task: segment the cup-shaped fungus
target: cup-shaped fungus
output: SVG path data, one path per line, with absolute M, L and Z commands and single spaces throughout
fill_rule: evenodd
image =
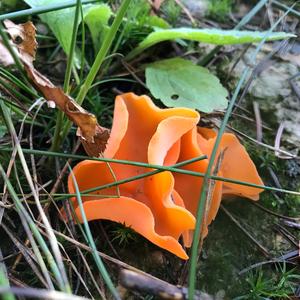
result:
M 150 241 L 160 247 L 169 251 L 183 259 L 189 258 L 178 240 L 183 235 L 184 245 L 188 247 L 192 244 L 191 234 L 195 226 L 195 216 L 202 184 L 202 178 L 184 174 L 165 171 L 154 175 L 122 184 L 117 187 L 102 189 L 87 196 L 82 196 L 84 211 L 88 220 L 104 219 L 122 223 L 130 227 Z M 131 92 L 116 97 L 113 122 L 111 133 L 105 152 L 104 157 L 166 166 L 204 155 L 210 156 L 217 135 L 212 129 L 196 128 L 200 118 L 198 113 L 192 109 L 182 108 L 161 109 L 155 106 L 148 96 L 137 96 Z M 108 163 L 85 160 L 76 165 L 73 170 L 80 191 L 86 190 L 149 172 L 149 168 L 115 163 Z M 218 152 L 223 154 L 217 174 L 224 177 L 241 180 L 257 184 L 263 184 L 254 165 L 245 149 L 233 134 L 224 133 Z M 228 194 L 242 196 L 257 200 L 261 189 L 217 181 L 212 185 L 208 211 L 205 221 L 205 236 L 207 232 L 207 227 L 215 217 L 223 194 Z M 183 169 L 204 173 L 208 165 L 208 158 L 184 166 Z M 76 199 L 72 198 L 72 202 L 79 220 L 83 221 Z M 75 193 L 75 186 L 70 175 L 68 181 L 69 193 Z

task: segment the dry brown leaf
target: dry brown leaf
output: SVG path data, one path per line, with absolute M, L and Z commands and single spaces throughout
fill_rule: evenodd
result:
M 88 155 L 97 157 L 104 152 L 109 135 L 109 130 L 99 125 L 95 116 L 84 109 L 77 103 L 59 87 L 56 87 L 50 80 L 40 73 L 34 68 L 33 63 L 35 56 L 37 44 L 35 38 L 35 34 L 36 30 L 34 25 L 30 22 L 23 24 L 17 25 L 7 19 L 4 23 L 11 38 L 18 50 L 19 56 L 23 64 L 28 76 L 48 101 L 54 102 L 57 107 L 74 123 L 78 126 L 77 133 Z
M 35 57 L 36 52 L 37 44 L 35 37 L 36 33 L 36 29 L 32 22 L 29 21 L 23 24 L 19 25 L 14 24 L 11 20 L 5 20 L 4 23 L 8 33 L 10 36 L 14 45 L 17 47 L 19 54 L 20 58 L 27 63 L 32 64 Z
M 4 65 L 5 66 L 13 65 L 14 64 L 14 60 L 10 53 L 4 45 L 3 46 L 1 39 L 0 42 L 0 64 Z

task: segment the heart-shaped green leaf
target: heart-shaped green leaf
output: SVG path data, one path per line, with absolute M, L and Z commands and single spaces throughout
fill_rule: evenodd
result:
M 55 35 L 66 54 L 68 54 L 70 50 L 74 21 L 75 7 L 71 7 L 56 11 L 43 14 L 40 15 L 41 20 L 46 23 Z M 112 13 L 110 7 L 106 4 L 99 4 L 95 5 L 91 4 L 83 5 L 83 19 L 87 24 L 90 30 L 95 49 L 99 49 L 99 44 L 108 27 L 108 21 Z M 27 4 L 34 8 L 45 5 L 53 4 L 57 4 L 61 3 L 61 0 L 24 0 Z M 80 22 L 80 19 L 77 25 L 78 26 Z
M 197 66 L 190 61 L 179 58 L 170 59 L 159 61 L 149 65 L 146 69 L 146 84 L 154 97 L 161 100 L 167 107 L 186 107 L 196 109 L 205 112 L 211 112 L 214 110 L 226 109 L 228 102 L 226 98 L 228 94 L 226 89 L 221 85 L 218 78 L 209 72 L 209 70 L 203 67 Z

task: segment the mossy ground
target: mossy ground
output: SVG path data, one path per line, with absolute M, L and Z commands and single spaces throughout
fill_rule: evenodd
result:
M 232 299 L 239 296 L 246 295 L 244 299 L 261 299 L 259 296 L 274 295 L 276 291 L 272 290 L 285 274 L 282 270 L 285 266 L 272 263 L 256 267 L 240 275 L 240 271 L 260 262 L 278 257 L 297 248 L 273 230 L 277 223 L 282 224 L 280 219 L 253 205 L 247 199 L 225 199 L 222 204 L 251 236 L 268 250 L 269 258 L 265 257 L 261 251 L 221 209 L 209 229 L 209 234 L 204 241 L 202 253 L 199 262 L 197 288 L 212 294 L 224 291 L 226 299 Z M 175 285 L 183 280 L 185 263 L 172 255 L 156 247 L 129 229 L 109 222 L 92 222 L 91 227 L 98 250 L 112 256 Z M 255 163 L 266 185 L 275 186 L 269 171 L 274 172 L 283 188 L 300 192 L 300 168 L 298 160 L 283 160 L 276 157 L 273 150 L 267 149 L 242 137 L 242 141 Z M 138 83 L 120 82 L 107 82 L 88 96 L 85 107 L 97 115 L 100 123 L 107 127 L 111 126 L 113 106 L 113 100 L 117 91 L 134 91 L 138 94 L 147 93 L 146 89 Z M 40 284 L 23 258 L 15 270 L 13 264 L 19 252 L 14 243 L 9 240 L 4 232 L 0 231 L 1 248 L 4 256 L 9 256 L 6 261 L 11 277 L 40 288 Z M 259 204 L 279 214 L 292 217 L 299 217 L 300 205 L 299 196 L 265 191 L 261 196 Z M 187 48 L 191 59 L 199 62 L 203 54 L 195 43 L 190 43 L 186 48 L 177 45 L 175 50 L 171 44 L 167 44 L 148 54 L 156 57 L 146 57 L 145 61 L 164 58 L 177 54 L 182 55 Z M 64 78 L 65 58 L 58 64 L 54 63 L 44 64 L 54 52 L 52 47 L 39 51 L 37 62 L 39 70 L 61 82 Z M 221 66 L 231 63 L 232 54 L 222 50 L 219 57 L 208 67 L 216 73 L 228 90 L 232 91 L 236 84 L 236 79 L 230 77 Z M 173 25 L 188 22 L 174 1 L 168 1 L 163 7 L 163 17 Z M 228 22 L 230 27 L 234 27 L 228 15 L 234 1 L 212 1 L 215 5 L 211 11 L 216 23 L 221 13 L 220 23 Z M 93 293 L 93 286 L 80 259 L 77 247 L 59 237 L 59 241 L 66 250 L 74 263 L 78 263 L 78 270 L 82 272 Z M 254 138 L 256 131 L 255 123 L 231 116 L 230 126 Z M 23 241 L 24 231 L 16 213 L 11 210 L 7 210 L 5 221 L 11 227 L 16 237 Z M 34 149 L 49 149 L 49 128 L 44 130 L 38 127 L 35 131 Z M 273 109 L 264 105 L 263 119 L 271 129 L 279 127 Z M 41 181 L 45 182 L 58 176 L 51 165 L 43 164 L 39 169 Z M 132 31 L 128 28 L 124 49 L 120 48 L 126 52 L 128 45 L 136 43 L 141 37 L 138 24 Z M 57 218 L 57 211 L 51 208 L 49 215 L 56 229 L 60 231 L 63 226 Z M 267 129 L 264 133 L 264 143 L 273 145 L 276 131 Z M 76 141 L 75 134 L 71 134 L 71 138 L 64 143 L 63 150 L 70 153 Z M 110 263 L 106 263 L 112 278 L 117 282 L 119 267 Z M 130 12 L 132 20 L 144 14 L 143 9 L 137 6 Z M 252 103 L 255 98 L 249 95 L 243 103 L 244 107 L 252 112 Z M 47 117 L 46 121 L 52 124 L 56 121 L 48 108 L 44 108 L 43 113 Z M 92 270 L 97 274 L 91 255 L 85 254 Z M 286 227 L 299 241 L 300 231 Z M 25 178 L 20 171 L 19 179 L 24 185 L 24 191 L 27 191 Z M 84 243 L 80 231 L 76 228 L 76 239 Z M 82 291 L 82 286 L 74 279 L 73 288 Z M 1 160 L 7 163 L 10 155 L 1 153 Z M 248 295 L 255 284 L 257 288 L 256 294 Z M 208 115 L 205 121 L 214 122 L 214 118 Z M 49 41 L 40 40 L 41 45 L 49 44 Z M 224 10 L 217 10 L 218 5 L 223 5 Z M 91 52 L 87 52 L 87 59 L 93 56 Z M 258 278 L 264 283 L 257 286 Z M 131 299 L 138 299 L 135 295 L 130 295 Z M 60 165 L 64 164 L 65 160 L 59 160 Z M 62 54 L 59 50 L 60 56 L 56 56 L 60 61 Z M 65 180 L 61 191 L 65 191 Z M 277 291 L 283 291 L 283 287 L 278 287 Z M 28 147 L 27 138 L 23 144 Z M 79 154 L 85 154 L 80 147 Z M 287 264 L 287 271 L 293 267 Z M 97 275 L 97 279 L 102 285 L 102 281 Z M 127 74 L 124 78 L 132 78 Z M 30 206 L 35 214 L 34 206 Z M 38 23 L 39 18 L 33 18 Z M 25 127 L 27 133 L 30 127 Z M 299 268 L 294 272 L 299 274 Z M 144 299 L 151 299 L 145 295 Z M 14 118 L 17 125 L 18 119 Z M 102 235 L 105 230 L 106 236 Z

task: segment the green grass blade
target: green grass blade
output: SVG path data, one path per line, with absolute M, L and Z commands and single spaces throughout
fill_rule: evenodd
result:
M 34 97 L 39 97 L 35 90 L 34 89 L 30 89 L 27 84 L 22 81 L 14 75 L 5 69 L 1 67 L 0 68 L 0 75 L 4 78 L 10 81 L 16 85 L 21 89 L 27 93 Z
M 0 15 L 0 21 L 2 21 L 6 19 L 10 19 L 21 18 L 34 15 L 41 14 L 54 11 L 59 10 L 66 8 L 72 7 L 76 5 L 76 0 L 72 0 L 74 1 L 66 1 L 62 3 L 58 4 L 54 4 L 44 5 L 39 7 L 22 10 Z M 100 1 L 98 0 L 82 0 L 82 4 L 96 3 Z
M 0 165 L 0 172 L 9 192 L 13 201 L 14 201 L 15 206 L 18 213 L 23 215 L 25 218 L 32 232 L 39 244 L 46 257 L 47 260 L 54 275 L 58 280 L 58 282 L 60 277 L 59 270 L 56 265 L 55 261 L 46 243 L 40 233 L 37 227 L 33 221 L 20 200 L 17 195 L 10 181 L 7 177 L 5 172 L 1 164 Z
M 239 30 L 251 20 L 253 16 L 255 16 L 259 11 L 268 1 L 269 0 L 261 0 L 246 14 L 234 28 L 235 30 Z M 211 50 L 208 54 L 203 57 L 199 63 L 199 65 L 204 66 L 216 55 L 221 48 L 223 46 L 217 46 Z
M 69 50 L 66 71 L 64 80 L 64 84 L 63 88 L 65 93 L 69 93 L 69 85 L 72 71 L 75 54 L 76 43 L 77 37 L 78 28 L 77 23 L 78 25 L 79 16 L 81 5 L 81 0 L 77 0 L 76 5 L 75 13 L 74 17 L 73 30 L 70 48 Z M 58 150 L 61 143 L 61 133 L 64 121 L 64 114 L 60 109 L 57 114 L 57 116 L 54 134 L 52 143 L 50 151 L 56 151 Z
M 269 0 L 260 0 L 240 21 L 235 27 L 234 29 L 238 30 L 248 23 L 259 11 L 268 1 Z
M 84 159 L 113 163 L 117 163 L 155 169 L 160 172 L 167 171 L 189 175 L 199 177 L 204 177 L 205 173 L 191 171 L 183 169 L 179 169 L 178 167 L 186 165 L 207 158 L 206 156 L 197 157 L 189 160 L 184 161 L 178 164 L 171 166 L 165 166 L 148 164 L 146 163 L 123 160 L 104 158 L 98 158 L 72 154 L 52 152 L 40 150 L 22 148 L 23 152 L 30 154 L 50 156 L 66 158 L 80 159 L 80 160 Z M 279 192 L 283 193 L 296 195 L 300 195 L 300 192 L 269 186 L 255 184 L 238 180 L 215 175 L 210 175 L 209 178 L 214 180 L 252 187 L 263 189 L 269 191 Z M 137 176 L 128 178 L 112 183 L 108 185 L 96 187 L 92 189 L 86 191 L 82 191 L 80 195 L 86 195 L 91 192 L 126 183 L 134 180 L 141 179 L 153 175 L 153 173 L 149 172 Z M 12 148 L 0 148 L 0 151 L 12 151 Z M 61 200 L 65 198 L 67 194 L 63 194 L 63 196 L 55 200 Z M 74 194 L 68 194 L 69 197 L 77 196 Z
M 272 0 L 272 4 L 273 4 L 280 8 L 284 10 L 290 10 L 291 14 L 293 14 L 298 17 L 300 17 L 300 12 L 292 8 L 291 8 L 285 4 L 281 3 L 281 2 L 276 0 Z
M 104 38 L 103 43 L 90 70 L 83 85 L 81 87 L 78 95 L 76 99 L 79 104 L 82 104 L 83 101 L 88 92 L 107 54 L 109 50 L 119 28 L 125 14 L 131 1 L 132 0 L 123 0 L 111 27 Z
M 53 273 L 59 285 L 61 290 L 68 293 L 72 293 L 68 282 L 64 267 L 56 238 L 52 230 L 52 228 L 39 201 L 38 196 L 36 193 L 35 188 L 21 147 L 12 121 L 8 110 L 6 106 L 1 99 L 0 104 L 3 116 L 8 129 L 11 134 L 15 144 L 20 160 L 22 166 L 28 183 L 30 187 L 35 201 L 43 222 L 47 229 L 47 234 L 48 234 L 50 243 L 56 259 L 56 262 L 47 245 L 38 230 L 35 224 L 17 196 L 12 185 L 6 175 L 1 165 L 0 171 L 4 180 L 7 185 L 9 191 L 19 209 L 23 214 L 27 221 L 33 233 L 44 253 L 50 266 Z
M 0 263 L 0 287 L 10 287 L 9 282 L 5 274 L 4 266 L 3 266 L 1 262 Z M 11 292 L 8 292 L 3 294 L 1 299 L 6 300 L 17 300 Z
M 89 244 L 92 250 L 92 254 L 98 268 L 104 280 L 113 296 L 116 300 L 121 300 L 121 299 L 117 291 L 114 286 L 112 281 L 98 253 L 92 234 L 89 227 L 87 219 L 85 214 L 81 197 L 78 185 L 76 179 L 72 170 L 70 166 L 69 167 L 70 173 L 72 177 L 73 183 L 76 191 L 76 195 L 83 221 L 83 224 L 88 241 Z
M 76 5 L 74 20 L 73 26 L 73 30 L 71 42 L 71 46 L 68 54 L 68 58 L 63 88 L 65 93 L 69 93 L 69 85 L 72 71 L 75 53 L 76 43 L 77 38 L 78 26 L 77 26 L 80 14 L 80 10 L 82 5 L 81 0 L 77 0 Z
M 250 68 L 246 67 L 239 81 L 225 114 L 216 138 L 216 139 L 210 158 L 209 162 L 203 181 L 200 195 L 198 205 L 196 216 L 196 225 L 193 237 L 193 241 L 192 246 L 190 263 L 189 276 L 189 282 L 188 299 L 193 300 L 194 298 L 196 279 L 197 259 L 199 243 L 200 243 L 199 238 L 201 235 L 202 224 L 204 219 L 205 210 L 209 183 L 213 169 L 218 150 L 221 140 L 223 133 L 225 132 L 226 126 L 231 115 L 234 105 L 242 86 L 245 81 L 250 70 Z M 264 43 L 277 25 L 281 22 L 283 18 L 287 15 L 289 11 L 288 11 L 276 21 L 265 35 L 265 37 L 261 40 L 260 44 L 256 47 L 255 56 L 252 57 L 252 61 L 255 62 L 256 56 Z
M 76 98 L 76 101 L 81 105 L 83 102 L 102 64 L 105 59 L 108 52 L 111 47 L 113 41 L 119 28 L 125 14 L 131 1 L 132 0 L 123 0 L 121 5 L 113 22 L 109 30 L 106 34 L 101 47 L 89 72 L 84 83 L 82 85 Z M 62 142 L 67 135 L 72 125 L 72 123 L 68 120 L 65 126 L 62 136 Z

